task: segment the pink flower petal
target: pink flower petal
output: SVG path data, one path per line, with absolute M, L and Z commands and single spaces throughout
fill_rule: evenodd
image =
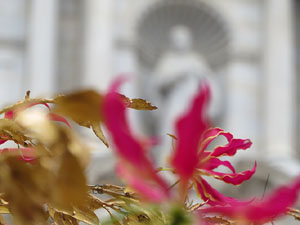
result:
M 7 111 L 4 116 L 5 119 L 13 119 L 14 117 L 14 111 L 12 110 L 8 111 Z
M 203 167 L 205 170 L 212 170 L 217 168 L 222 165 L 223 166 L 227 167 L 228 168 L 234 173 L 236 173 L 235 169 L 229 161 L 222 161 L 219 159 L 214 157 L 210 157 L 208 161 Z
M 126 176 L 129 180 L 128 182 L 144 180 L 150 179 L 150 181 L 156 183 L 166 195 L 167 197 L 168 193 L 168 189 L 167 185 L 157 174 L 151 162 L 146 154 L 147 151 L 143 147 L 140 141 L 135 138 L 130 129 L 126 117 L 126 108 L 124 102 L 121 98 L 119 94 L 116 93 L 119 84 L 120 86 L 122 81 L 118 80 L 113 83 L 113 84 L 109 92 L 104 97 L 102 106 L 101 110 L 104 117 L 106 126 L 111 134 L 113 141 L 116 147 L 117 154 L 118 154 L 122 161 L 134 168 L 135 169 L 130 170 L 135 172 L 137 176 Z M 136 187 L 138 182 L 134 182 Z
M 50 120 L 64 123 L 70 128 L 71 128 L 71 125 L 69 123 L 64 117 L 54 113 L 48 113 L 48 116 Z
M 206 130 L 203 135 L 201 139 L 201 141 L 200 152 L 201 152 L 207 149 L 208 145 L 214 140 L 221 135 L 225 137 L 229 143 L 233 139 L 233 135 L 229 132 L 225 132 L 223 129 L 219 128 L 211 128 L 207 130 Z
M 50 110 L 51 110 L 49 105 L 46 103 L 33 103 L 28 105 L 24 108 L 27 109 L 25 108 L 29 108 L 33 106 L 41 104 L 45 106 Z
M 280 187 L 264 200 L 259 202 L 255 202 L 254 204 L 249 207 L 245 208 L 245 217 L 250 221 L 265 222 L 269 221 L 278 216 L 282 215 L 286 212 L 288 207 L 290 207 L 295 204 L 297 199 L 300 186 L 300 178 L 293 184 L 286 186 Z
M 254 202 L 250 204 L 241 206 L 223 207 L 212 207 L 204 209 L 200 209 L 199 212 L 203 214 L 204 213 L 219 213 L 226 216 L 236 219 L 243 219 L 251 223 L 259 224 L 263 224 L 273 220 L 278 217 L 283 215 L 288 209 L 288 207 L 292 207 L 296 202 L 298 194 L 300 187 L 300 176 L 293 184 L 281 187 L 274 191 L 273 193 L 263 200 Z
M 240 205 L 248 203 L 249 202 L 241 202 L 234 198 L 226 196 L 222 194 L 215 189 L 206 181 L 203 178 L 199 177 L 198 177 L 196 181 L 196 189 L 198 193 L 204 201 L 208 201 L 207 203 L 212 206 L 221 205 L 225 206 L 226 205 Z
M 215 178 L 234 185 L 238 185 L 249 179 L 253 176 L 256 171 L 257 163 L 256 165 L 256 161 L 254 167 L 250 170 L 245 171 L 238 173 L 231 173 L 233 174 L 227 173 L 217 172 L 209 170 L 205 170 L 206 173 L 214 177 Z
M 216 147 L 214 151 L 212 152 L 211 156 L 218 157 L 225 155 L 228 156 L 232 156 L 236 154 L 237 150 L 245 150 L 251 147 L 252 143 L 249 139 L 232 139 L 228 144 L 224 146 L 220 146 Z
M 141 176 L 137 170 L 131 170 L 127 167 L 120 163 L 117 167 L 117 174 L 127 182 L 129 186 L 139 193 L 144 200 L 151 202 L 159 203 L 167 199 L 167 196 L 165 191 L 155 182 L 151 182 L 151 179 L 147 179 L 147 177 L 145 177 Z
M 6 140 L 0 139 L 0 145 L 5 143 L 6 142 L 8 141 Z M 2 136 L 2 138 L 5 138 L 5 136 Z
M 207 107 L 209 100 L 209 88 L 207 84 L 202 85 L 193 101 L 192 105 L 188 111 L 177 121 L 176 126 L 176 135 L 174 136 L 178 137 L 176 144 L 175 153 L 173 158 L 171 162 L 177 173 L 180 175 L 181 179 L 187 180 L 191 178 L 197 166 L 199 160 L 197 156 L 198 154 L 199 141 L 204 131 L 208 128 L 209 124 L 207 114 Z
M 151 164 L 145 155 L 145 151 L 142 146 L 140 142 L 136 140 L 131 131 L 128 125 L 126 117 L 126 108 L 124 104 L 119 95 L 114 92 L 109 92 L 104 98 L 102 108 L 102 112 L 105 118 L 105 123 L 112 136 L 117 151 L 120 156 L 125 159 L 132 164 L 137 167 L 143 168 L 147 168 L 151 167 Z M 115 90 L 115 82 L 113 86 Z

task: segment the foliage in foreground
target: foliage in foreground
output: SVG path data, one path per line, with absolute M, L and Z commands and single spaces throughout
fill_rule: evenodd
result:
M 0 144 L 7 142 L 15 143 L 15 148 L 2 148 L 0 156 L 0 224 L 6 224 L 3 214 L 11 214 L 15 225 L 38 224 L 75 225 L 81 222 L 92 225 L 107 224 L 163 224 L 177 225 L 192 224 L 204 225 L 223 224 L 263 224 L 274 221 L 281 216 L 290 215 L 299 220 L 300 211 L 290 208 L 295 204 L 300 187 L 300 177 L 289 185 L 280 187 L 262 200 L 258 198 L 244 201 L 225 196 L 211 186 L 204 178 L 208 176 L 233 185 L 238 185 L 251 178 L 256 170 L 256 162 L 252 169 L 237 173 L 231 162 L 222 160 L 221 156 L 234 156 L 238 150 L 247 150 L 252 144 L 249 139 L 237 139 L 230 133 L 219 128 L 210 127 L 207 111 L 209 100 L 209 87 L 205 84 L 200 87 L 188 110 L 175 123 L 175 135 L 170 135 L 173 143 L 168 168 L 156 168 L 149 157 L 149 150 L 154 141 L 136 137 L 130 128 L 126 115 L 129 107 L 138 110 L 153 110 L 157 108 L 143 99 L 130 99 L 117 92 L 123 80 L 117 79 L 106 93 L 102 94 L 92 90 L 81 91 L 59 96 L 52 99 L 35 99 L 30 97 L 28 92 L 24 100 L 0 110 L 0 114 L 4 114 L 4 118 L 0 120 Z M 110 146 L 100 127 L 105 125 L 111 137 L 113 147 L 117 160 L 116 174 L 128 185 L 123 187 L 110 184 L 88 185 L 84 172 L 89 162 L 89 149 L 76 135 L 68 120 L 93 130 L 96 136 L 108 147 Z M 210 143 L 220 136 L 226 137 L 227 144 L 210 149 Z M 176 177 L 176 181 L 171 185 L 160 175 L 160 171 L 168 171 Z M 193 188 L 198 194 L 200 202 L 194 203 L 190 199 L 189 193 Z M 100 221 L 94 211 L 105 210 L 109 217 Z M 226 167 L 231 171 L 227 173 L 215 171 L 220 166 Z M 98 198 L 105 194 L 106 198 Z

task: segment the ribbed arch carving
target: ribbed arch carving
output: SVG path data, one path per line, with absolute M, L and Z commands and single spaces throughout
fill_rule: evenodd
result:
M 223 67 L 229 59 L 229 52 L 228 48 L 229 44 L 229 33 L 220 15 L 208 5 L 200 1 L 194 0 L 168 0 L 164 1 L 160 1 L 154 4 L 146 10 L 139 20 L 136 29 L 137 37 L 136 49 L 139 62 L 142 66 L 151 70 L 155 66 L 161 55 L 168 47 L 170 29 L 175 26 L 180 25 L 188 27 L 192 34 L 194 42 L 194 50 L 203 56 L 213 70 L 217 70 Z

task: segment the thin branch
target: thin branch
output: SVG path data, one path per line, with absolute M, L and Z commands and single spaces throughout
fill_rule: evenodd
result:
M 42 104 L 47 103 L 55 103 L 55 99 L 48 99 L 38 98 L 34 98 L 32 99 L 27 99 L 20 101 L 18 101 L 18 102 L 14 104 L 4 108 L 1 111 L 0 109 L 0 114 L 6 113 L 6 112 L 14 109 L 18 107 L 24 106 L 29 104 L 40 103 Z
M 292 208 L 288 208 L 289 211 L 297 214 L 300 214 L 300 210 Z
M 200 203 L 195 204 L 190 207 L 189 207 L 188 211 L 192 212 L 197 210 L 203 206 L 207 204 L 208 200 L 207 201 Z
M 95 196 L 93 196 L 96 201 L 104 208 L 107 207 L 112 209 L 120 213 L 121 211 L 119 208 L 118 209 L 114 203 L 109 203 L 105 201 L 103 201 Z
M 300 220 L 300 215 L 298 215 L 289 211 L 287 212 L 286 213 L 286 214 L 291 216 L 295 218 L 294 219 L 298 220 L 299 222 Z
M 123 197 L 133 199 L 137 199 L 137 197 L 133 194 L 128 192 L 124 192 L 124 189 L 121 194 L 119 192 L 107 189 L 107 186 L 103 185 L 89 185 L 90 190 L 94 193 L 97 194 L 107 194 L 114 197 Z
M 123 187 L 111 184 L 104 184 L 100 186 L 104 187 L 102 188 L 109 189 L 114 189 L 120 191 L 124 191 L 125 189 L 125 187 Z
M 170 186 L 168 187 L 168 191 L 169 190 L 176 186 L 180 181 L 181 180 L 178 180 Z

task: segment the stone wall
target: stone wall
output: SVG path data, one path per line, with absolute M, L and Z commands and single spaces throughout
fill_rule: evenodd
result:
M 221 110 L 222 117 L 218 123 L 241 138 L 251 138 L 255 144 L 249 153 L 242 154 L 238 161 L 255 158 L 264 163 L 263 171 L 258 179 L 264 179 L 268 173 L 274 169 L 295 171 L 299 169 L 297 158 L 299 154 L 298 139 L 296 135 L 297 127 L 295 118 L 299 118 L 296 108 L 297 85 L 299 81 L 295 72 L 294 37 L 299 35 L 294 34 L 292 0 L 225 0 L 181 0 L 168 1 L 154 0 L 143 1 L 137 0 L 91 0 L 81 1 L 35 0 L 9 1 L 1 0 L 0 19 L 1 27 L 5 27 L 0 32 L 0 75 L 2 79 L 0 86 L 0 99 L 2 105 L 22 97 L 26 90 L 31 89 L 34 96 L 51 94 L 55 92 L 69 90 L 75 87 L 92 87 L 103 91 L 118 73 L 132 74 L 132 83 L 124 88 L 124 92 L 131 96 L 148 97 L 144 91 L 147 77 L 151 72 L 152 66 L 147 67 L 143 60 L 143 54 L 152 54 L 151 45 L 145 47 L 150 37 L 158 38 L 160 21 L 165 24 L 185 21 L 191 28 L 199 26 L 201 31 L 200 35 L 195 35 L 196 43 L 205 44 L 206 50 L 195 50 L 205 56 L 214 51 L 215 46 L 223 46 L 221 51 L 210 55 L 208 61 L 217 62 L 225 60 L 221 67 L 212 66 L 212 73 L 221 85 L 225 97 Z M 96 181 L 113 171 L 113 164 L 104 167 L 108 170 L 103 171 L 98 160 L 105 162 L 111 159 L 111 155 L 106 150 L 103 145 L 85 131 L 81 131 L 96 151 L 91 180 Z M 173 13 L 174 4 L 181 4 L 186 11 Z M 199 11 L 188 11 L 189 4 L 198 7 Z M 155 20 L 147 19 L 151 12 L 157 12 Z M 192 14 L 197 18 L 203 17 L 195 22 L 190 20 Z M 209 36 L 201 40 L 201 34 L 205 32 Z M 156 54 L 154 60 L 160 60 L 160 54 Z M 157 13 L 165 6 L 165 13 Z M 166 42 L 161 42 L 162 50 Z M 133 119 L 141 116 L 134 114 Z M 160 37 L 154 44 L 160 43 Z

